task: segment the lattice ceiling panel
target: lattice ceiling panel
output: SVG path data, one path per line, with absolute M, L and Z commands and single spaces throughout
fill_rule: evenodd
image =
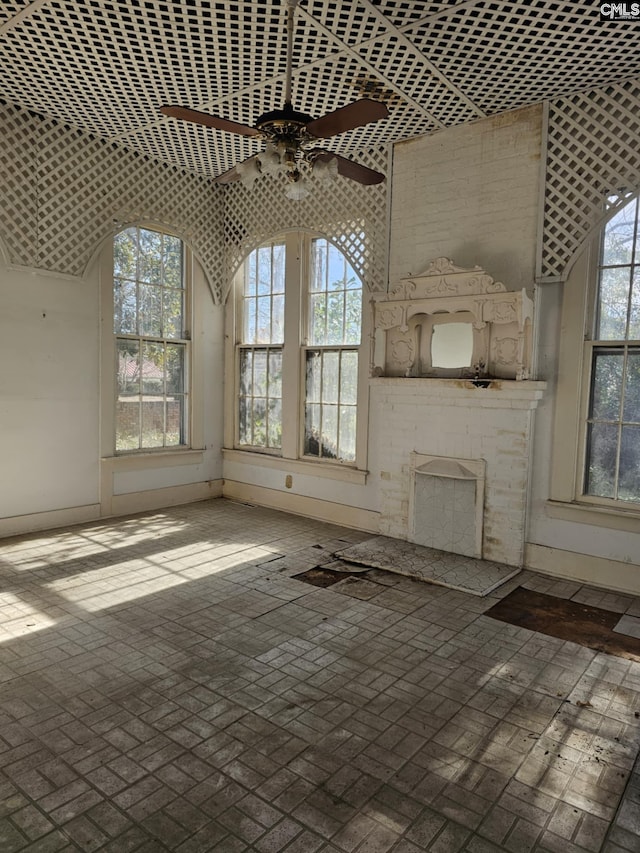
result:
M 162 103 L 177 103 L 251 125 L 262 112 L 282 107 L 286 48 L 286 0 L 35 0 L 6 0 L 0 12 L 0 32 L 3 54 L 0 66 L 0 87 L 6 100 L 46 117 L 207 177 L 225 170 L 256 147 L 223 131 L 204 133 L 158 115 Z M 340 153 L 349 154 L 513 108 L 639 76 L 638 22 L 600 22 L 598 5 L 589 0 L 562 3 L 557 0 L 442 0 L 438 3 L 410 0 L 299 0 L 294 44 L 294 107 L 316 117 L 365 96 L 385 101 L 391 112 L 389 119 L 332 139 L 329 145 Z
M 421 2 L 421 0 L 401 0 L 397 2 L 393 0 L 373 0 L 372 4 L 388 19 L 393 26 L 400 29 L 429 17 L 445 12 L 455 5 L 460 5 L 460 0 L 443 0 L 443 2 Z
M 507 2 L 490 2 L 484 1 L 469 8 L 465 3 L 460 10 L 453 6 L 450 14 L 404 32 L 425 56 L 429 56 L 446 78 L 487 114 L 494 114 L 563 94 L 635 76 L 640 72 L 640 51 L 630 43 L 631 31 L 637 32 L 636 25 L 625 22 L 600 22 L 598 5 L 590 2 L 562 3 L 534 0 L 526 4 Z

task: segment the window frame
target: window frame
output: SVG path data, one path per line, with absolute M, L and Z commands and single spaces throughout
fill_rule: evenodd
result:
M 192 338 L 193 312 L 193 254 L 183 237 L 165 226 L 154 223 L 133 222 L 120 227 L 106 242 L 101 255 L 100 271 L 102 346 L 101 392 L 102 404 L 101 455 L 102 459 L 127 460 L 151 456 L 167 458 L 174 454 L 183 455 L 201 446 L 200 428 L 195 427 L 193 392 L 194 382 L 194 354 Z M 116 404 L 118 393 L 118 349 L 117 342 L 119 338 L 160 341 L 164 340 L 184 346 L 184 444 L 126 449 L 116 449 Z M 114 264 L 114 241 L 117 235 L 131 228 L 152 231 L 180 239 L 182 246 L 182 263 L 184 291 L 183 322 L 182 337 L 162 339 L 155 336 L 118 334 L 114 327 L 114 299 L 115 287 Z
M 616 205 L 593 231 L 582 252 L 576 259 L 563 285 L 560 338 L 553 435 L 550 498 L 547 502 L 547 512 L 551 517 L 625 530 L 638 530 L 640 523 L 640 502 L 586 494 L 588 424 L 591 402 L 594 363 L 596 350 L 629 347 L 631 340 L 595 340 L 604 232 L 609 222 L 625 205 Z M 631 202 L 636 196 L 629 195 L 625 203 Z
M 241 346 L 244 263 L 248 255 L 244 258 L 233 279 L 232 294 L 227 301 L 227 364 L 232 366 L 233 375 L 229 377 L 225 402 L 225 455 L 229 458 L 251 460 L 252 464 L 264 467 L 278 466 L 290 470 L 310 472 L 317 471 L 319 475 L 361 482 L 366 474 L 366 463 L 369 360 L 366 356 L 366 344 L 370 338 L 370 320 L 366 297 L 367 291 L 366 282 L 359 275 L 362 291 L 361 334 L 359 346 L 345 345 L 356 350 L 358 355 L 357 413 L 355 442 L 356 450 L 354 461 L 315 457 L 304 453 L 305 436 L 304 429 L 306 386 L 306 352 L 322 348 L 308 343 L 310 260 L 311 241 L 315 238 L 325 239 L 349 260 L 340 245 L 324 234 L 303 230 L 290 230 L 263 241 L 260 246 L 283 240 L 286 248 L 285 277 L 285 309 L 282 375 L 282 447 L 278 450 L 239 444 L 239 418 L 238 395 L 240 384 L 239 354 Z

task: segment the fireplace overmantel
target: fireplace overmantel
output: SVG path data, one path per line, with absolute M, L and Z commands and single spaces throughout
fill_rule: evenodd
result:
M 386 377 L 524 380 L 529 378 L 531 366 L 531 327 L 533 315 L 533 303 L 525 289 L 510 292 L 502 282 L 495 281 L 482 267 L 459 268 L 449 258 L 440 257 L 431 262 L 425 272 L 402 279 L 388 293 L 374 297 L 374 318 L 375 340 L 373 364 L 373 377 Z M 446 332 L 453 333 L 455 328 L 456 336 L 450 335 L 449 350 L 439 350 L 437 357 L 434 349 L 435 333 L 442 341 Z

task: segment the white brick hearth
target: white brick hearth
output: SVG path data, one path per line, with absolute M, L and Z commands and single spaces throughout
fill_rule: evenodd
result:
M 376 425 L 374 439 L 380 479 L 380 534 L 402 539 L 410 538 L 411 453 L 471 460 L 484 460 L 486 467 L 482 556 L 486 559 L 517 566 L 522 565 L 523 558 L 531 444 L 534 412 L 547 384 L 536 381 L 492 380 L 487 387 L 478 387 L 470 380 L 447 379 L 373 378 L 370 383 L 372 422 Z

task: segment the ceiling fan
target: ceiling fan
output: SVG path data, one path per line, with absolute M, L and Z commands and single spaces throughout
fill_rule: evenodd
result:
M 337 109 L 317 119 L 292 109 L 292 63 L 295 10 L 299 0 L 287 0 L 287 42 L 285 100 L 283 108 L 268 112 L 259 117 L 254 127 L 185 107 L 174 105 L 160 106 L 160 112 L 167 116 L 225 131 L 259 139 L 266 143 L 264 151 L 247 158 L 213 180 L 218 183 L 225 184 L 240 180 L 249 185 L 262 174 L 285 174 L 289 184 L 286 194 L 289 198 L 304 198 L 309 192 L 305 185 L 305 164 L 309 164 L 320 177 L 331 178 L 337 174 L 365 185 L 377 184 L 384 180 L 384 174 L 316 145 L 317 140 L 331 137 L 387 117 L 388 109 L 382 102 L 365 98 Z

